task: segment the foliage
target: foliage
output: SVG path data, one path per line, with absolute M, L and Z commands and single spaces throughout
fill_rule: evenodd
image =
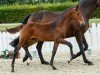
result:
M 76 2 L 78 0 L 0 0 L 0 5 L 7 4 L 12 4 L 16 3 L 23 4 L 32 4 L 35 3 L 33 4 L 39 3 L 37 4 L 44 3 L 51 3 L 60 2 L 64 2 L 69 1 Z
M 98 8 L 94 11 L 93 16 L 93 18 L 100 18 L 100 8 Z
M 67 2 L 69 3 L 65 3 L 61 4 L 63 3 L 58 3 L 52 4 L 48 3 L 44 4 L 30 5 L 25 4 L 23 5 L 16 4 L 12 5 L 5 5 L 0 7 L 0 22 L 3 23 L 8 23 L 17 22 L 21 22 L 22 21 L 24 16 L 30 13 L 31 13 L 41 10 L 48 10 L 57 11 L 61 11 L 66 9 L 71 6 L 74 6 L 78 3 L 73 3 Z
M 0 23 L 12 23 L 15 22 L 13 23 L 20 22 L 23 20 L 24 16 L 30 13 L 36 12 L 42 10 L 58 11 L 62 11 L 68 8 L 69 7 L 74 6 L 78 3 L 77 2 L 71 3 L 73 2 L 66 2 L 64 3 L 58 3 L 50 4 L 52 3 L 39 4 L 35 5 L 33 4 L 28 5 L 26 4 L 20 5 L 20 4 L 6 5 L 0 6 Z M 93 17 L 94 18 L 100 18 L 100 9 L 99 8 L 94 12 Z

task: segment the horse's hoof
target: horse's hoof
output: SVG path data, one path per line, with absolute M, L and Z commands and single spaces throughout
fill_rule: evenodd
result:
M 32 60 L 32 56 L 30 56 L 29 59 Z
M 41 63 L 45 65 L 49 65 L 51 63 L 44 61 L 42 62 Z
M 68 61 L 68 65 L 75 57 L 75 54 L 73 54 L 73 57 L 72 55 L 70 61 Z
M 16 71 L 12 70 L 11 73 L 12 71 L 12 73 Z
M 68 64 L 70 64 L 70 61 L 68 61 Z
M 90 61 L 86 60 L 85 63 L 90 66 L 93 65 L 95 65 Z
M 88 63 L 87 63 L 89 66 L 94 65 L 92 62 L 88 61 Z
M 27 63 L 27 67 L 29 65 L 28 61 Z
M 57 70 L 57 68 L 53 66 L 53 68 L 52 66 L 53 70 Z
M 73 60 L 75 55 L 74 54 L 68 62 L 68 64 Z
M 24 63 L 28 58 L 29 57 L 24 57 L 23 60 Z
M 75 59 L 75 54 L 73 54 L 73 57 L 72 55 L 70 61 L 74 59 Z

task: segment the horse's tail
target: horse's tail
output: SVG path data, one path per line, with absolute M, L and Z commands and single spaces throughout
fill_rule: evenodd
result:
M 16 26 L 18 27 L 7 29 L 6 27 L 6 31 L 12 34 L 19 32 L 20 30 L 23 26 L 24 25 L 19 25 L 21 26 Z
M 7 31 L 8 32 L 12 34 L 13 34 L 20 31 L 20 30 L 23 26 L 23 25 L 27 24 L 27 22 L 29 18 L 31 15 L 32 14 L 29 14 L 26 16 L 25 17 L 23 20 L 21 25 L 14 28 L 6 29 Z
M 8 44 L 12 45 L 11 46 L 15 48 L 18 44 L 19 40 L 19 37 L 16 38 Z
M 25 23 L 26 25 L 29 18 L 32 14 L 33 13 L 29 14 L 26 16 L 25 17 L 22 22 L 23 26 Z
M 20 30 L 23 26 L 23 25 L 27 24 L 27 22 L 29 18 L 31 15 L 32 14 L 28 14 L 27 17 L 26 15 L 22 22 L 22 25 L 19 26 L 10 30 L 11 29 L 7 29 L 8 32 L 10 33 L 14 33 L 20 31 Z M 9 43 L 12 47 L 16 47 L 17 46 L 19 41 L 19 37 L 16 38 L 12 41 Z

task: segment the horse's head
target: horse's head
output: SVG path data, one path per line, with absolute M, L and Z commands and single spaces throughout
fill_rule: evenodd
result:
M 85 23 L 84 19 L 79 9 L 79 8 L 78 4 L 73 10 L 71 14 L 71 20 L 75 20 L 75 21 L 79 22 L 80 26 L 81 27 L 82 27 L 86 24 Z

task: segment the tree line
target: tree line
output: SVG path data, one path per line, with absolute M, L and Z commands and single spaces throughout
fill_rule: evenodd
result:
M 0 0 L 0 5 L 7 4 L 16 4 L 14 3 L 23 4 L 33 4 L 46 3 L 52 3 L 63 2 L 70 1 L 74 2 L 79 0 Z

